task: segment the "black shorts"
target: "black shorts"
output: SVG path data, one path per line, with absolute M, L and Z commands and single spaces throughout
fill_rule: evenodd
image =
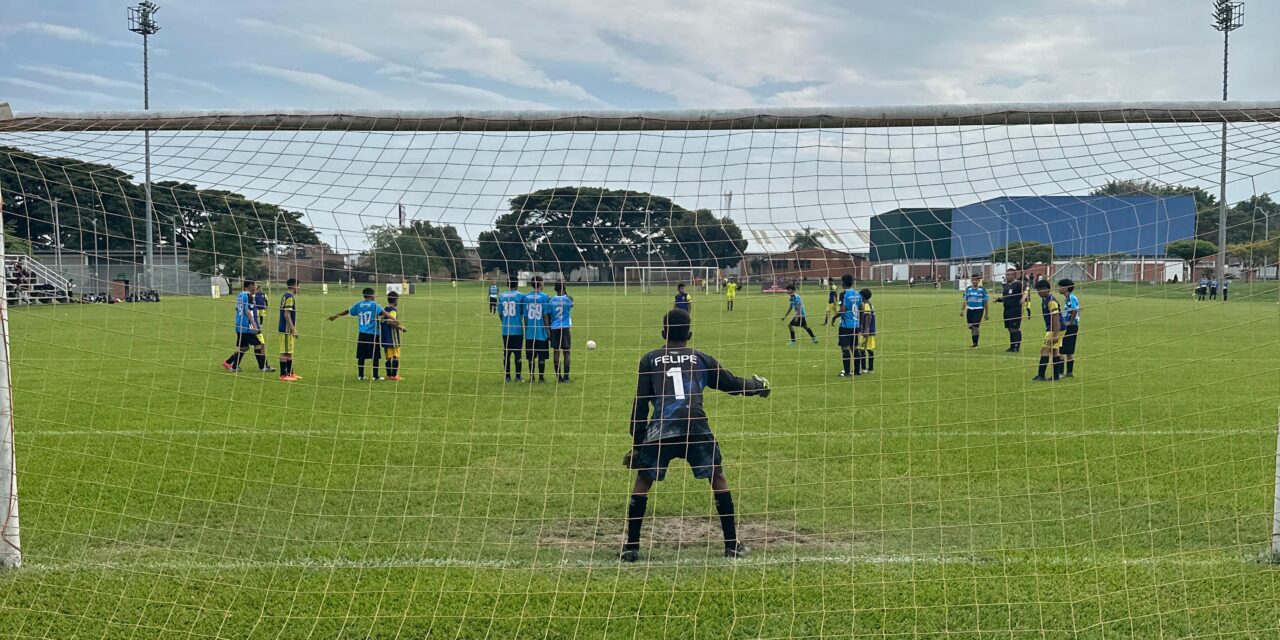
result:
M 503 340 L 504 350 L 509 351 L 514 351 L 518 353 L 523 349 L 524 339 L 522 334 L 502 335 Z
M 250 333 L 237 333 L 237 349 L 253 348 L 264 344 L 261 338 L 260 334 Z
M 984 314 L 984 309 L 967 309 L 966 314 L 966 318 L 967 324 L 971 327 L 977 326 L 982 322 Z
M 1020 305 L 1019 307 L 1005 307 L 1003 317 L 1004 325 L 1007 330 L 1014 331 L 1020 330 L 1022 318 L 1022 309 Z
M 497 298 L 493 297 L 489 297 L 489 307 L 492 309 L 496 309 L 497 303 Z
M 807 327 L 807 318 L 803 316 L 797 316 L 792 318 L 789 324 L 793 327 Z
M 356 359 L 374 359 L 379 357 L 380 338 L 377 334 L 373 334 L 359 333 L 356 348 Z
M 560 328 L 558 329 L 552 328 L 549 333 L 550 339 L 550 348 L 560 350 L 571 350 L 571 328 Z
M 857 341 L 857 328 L 847 328 L 842 326 L 838 328 L 838 343 L 840 347 L 846 347 L 851 348 L 855 346 Z
M 1074 355 L 1076 349 L 1076 345 L 1079 327 L 1078 325 L 1070 325 L 1065 328 L 1061 346 L 1059 350 L 1060 355 Z
M 525 349 L 528 353 L 528 357 L 531 359 L 535 357 L 545 359 L 548 355 L 549 341 L 545 340 L 525 339 Z
M 708 436 L 708 439 L 669 439 L 642 444 L 635 447 L 632 460 L 632 465 L 639 475 L 647 479 L 660 481 L 664 479 L 671 460 L 679 458 L 685 459 L 692 469 L 695 478 L 708 479 L 722 467 L 721 453 L 716 441 Z

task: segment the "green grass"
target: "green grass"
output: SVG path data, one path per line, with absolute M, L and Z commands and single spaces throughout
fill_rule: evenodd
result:
M 254 373 L 226 374 L 218 364 L 230 352 L 232 299 L 171 298 L 160 304 L 63 306 L 12 311 L 17 444 L 25 567 L 0 576 L 0 630 L 14 638 L 295 638 L 736 637 L 1001 638 L 1273 638 L 1280 635 L 1280 568 L 1260 562 L 1270 533 L 1280 375 L 1280 312 L 1274 287 L 1236 285 L 1230 305 L 1191 302 L 1188 290 L 1116 284 L 1083 287 L 1084 327 L 1077 379 L 1056 385 L 1033 384 L 1035 351 L 1009 356 L 999 322 L 986 324 L 982 349 L 970 351 L 955 290 L 890 288 L 875 297 L 882 325 L 875 377 L 837 379 L 838 355 L 832 330 L 816 325 L 822 344 L 787 347 L 782 297 L 745 293 L 731 314 L 717 300 L 695 297 L 695 344 L 738 373 L 770 376 L 776 389 L 771 399 L 709 397 L 708 405 L 747 536 L 756 536 L 754 556 L 734 563 L 721 558 L 709 491 L 679 463 L 651 497 L 643 563 L 619 567 L 614 560 L 631 476 L 621 467 L 637 356 L 660 343 L 657 323 L 669 296 L 624 296 L 610 287 L 576 287 L 574 384 L 506 385 L 501 381 L 498 332 L 477 285 L 425 287 L 400 305 L 407 327 L 403 383 L 358 383 L 354 378 L 352 320 L 322 320 L 355 300 L 346 290 L 303 292 L 298 384 Z M 806 292 L 810 313 L 820 324 L 824 295 Z

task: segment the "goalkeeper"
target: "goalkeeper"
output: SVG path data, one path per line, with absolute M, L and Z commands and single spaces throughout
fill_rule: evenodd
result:
M 725 557 L 734 558 L 745 556 L 750 551 L 737 539 L 734 503 L 722 466 L 721 454 L 703 408 L 702 389 L 713 388 L 730 394 L 769 397 L 769 381 L 758 376 L 745 380 L 726 370 L 712 357 L 686 346 L 692 336 L 690 313 L 674 308 L 664 316 L 663 331 L 665 346 L 645 354 L 640 360 L 637 390 L 631 419 L 632 449 L 624 458 L 624 466 L 637 472 L 627 511 L 626 540 L 619 557 L 622 562 L 637 562 L 641 529 L 647 506 L 647 495 L 655 481 L 663 480 L 671 460 L 682 458 L 689 462 L 695 478 L 709 479 L 724 538 Z

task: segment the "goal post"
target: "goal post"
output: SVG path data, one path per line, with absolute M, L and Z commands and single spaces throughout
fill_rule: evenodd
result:
M 0 262 L 0 566 L 25 566 L 1 598 L 26 629 L 73 629 L 102 638 L 134 633 L 141 624 L 202 636 L 305 622 L 315 636 L 464 636 L 476 620 L 494 637 L 529 636 L 529 616 L 551 612 L 542 635 L 646 634 L 670 628 L 672 610 L 643 603 L 699 591 L 690 610 L 710 636 L 784 637 L 798 629 L 839 629 L 852 636 L 995 636 L 1081 633 L 1182 636 L 1273 634 L 1270 578 L 1241 563 L 1241 549 L 1280 551 L 1280 429 L 1276 419 L 1275 290 L 1250 278 L 1267 271 L 1280 217 L 1280 101 L 960 105 L 656 111 L 0 113 L 0 249 L 32 260 L 17 278 Z M 769 397 L 724 398 L 708 385 L 705 412 L 734 491 L 710 497 L 679 462 L 647 502 L 628 492 L 636 472 L 616 462 L 647 430 L 629 429 L 637 358 L 661 345 L 661 315 L 679 283 L 708 298 L 732 280 L 737 299 L 696 307 L 696 348 Z M 1201 247 L 1204 192 L 1218 193 L 1220 134 L 1225 126 L 1233 225 L 1231 306 L 1198 303 L 1184 268 L 1221 254 Z M 1053 360 L 1055 336 L 1039 337 L 1062 276 L 1079 284 L 1079 360 Z M 9 307 L 9 295 L 44 290 L 44 272 L 79 283 L 77 306 Z M 983 273 L 993 317 L 973 325 L 961 290 L 972 272 Z M 126 293 L 148 266 L 160 276 L 165 302 L 145 306 Z M 641 568 L 617 567 L 624 531 L 644 521 Z M 376 583 L 406 595 L 392 607 L 342 607 Z M 757 558 L 725 558 L 720 523 L 758 550 Z M 15 440 L 22 450 L 25 540 L 19 541 Z M 655 381 L 683 394 L 687 377 L 653 360 Z M 838 282 L 847 273 L 870 304 L 855 314 Z M 263 616 L 253 599 L 296 604 L 297 617 Z M 1017 288 L 999 286 L 1013 246 L 1019 246 Z M 254 612 L 179 609 L 185 603 L 241 603 Z M 1201 569 L 1239 582 L 1233 590 L 1187 577 Z M 1135 598 L 1176 582 L 1178 599 Z M 155 238 L 141 221 L 146 200 L 154 203 Z M 809 579 L 799 592 L 787 570 L 802 565 Z M 145 608 L 143 615 L 113 616 L 110 606 Z M 253 281 L 277 283 L 262 304 Z M 68 352 L 48 356 L 51 336 Z
M 629 294 L 635 291 L 646 294 L 653 292 L 654 288 L 673 288 L 683 283 L 689 290 L 706 294 L 720 291 L 719 270 L 714 267 L 663 267 L 629 266 L 624 268 L 624 294 Z

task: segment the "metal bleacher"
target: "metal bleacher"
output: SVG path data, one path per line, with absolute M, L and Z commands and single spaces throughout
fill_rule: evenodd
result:
M 7 283 L 6 291 L 10 305 L 46 304 L 70 301 L 71 284 L 68 279 L 38 261 L 25 256 L 4 256 L 4 272 Z

